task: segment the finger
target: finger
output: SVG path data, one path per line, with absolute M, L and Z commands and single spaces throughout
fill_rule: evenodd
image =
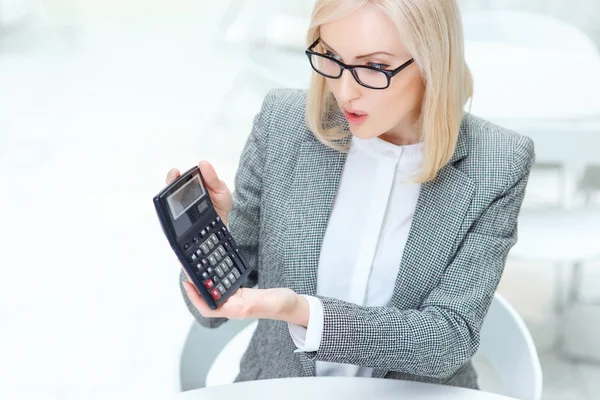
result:
M 224 181 L 219 178 L 213 166 L 207 160 L 203 160 L 198 165 L 204 178 L 206 185 L 212 190 L 219 193 L 228 189 Z
M 174 168 L 173 168 L 168 171 L 166 179 L 166 183 L 169 184 L 180 176 L 180 173 L 178 169 Z
M 186 293 L 188 297 L 192 303 L 198 310 L 202 316 L 207 317 L 216 317 L 215 312 L 209 308 L 205 301 L 201 297 L 192 283 L 188 282 L 183 282 Z
M 185 274 L 188 282 L 191 282 L 191 280 L 188 273 L 187 272 L 183 267 L 182 270 Z

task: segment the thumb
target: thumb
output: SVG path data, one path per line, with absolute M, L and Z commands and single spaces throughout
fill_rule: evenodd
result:
M 209 189 L 217 193 L 223 192 L 228 189 L 225 184 L 222 180 L 220 180 L 215 170 L 211 164 L 207 161 L 204 160 L 199 163 L 199 167 L 206 184 Z

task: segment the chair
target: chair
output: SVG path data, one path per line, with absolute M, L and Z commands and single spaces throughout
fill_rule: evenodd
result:
M 241 357 L 246 350 L 254 332 L 258 324 L 258 321 L 254 321 L 243 329 L 232 338 L 220 352 L 212 364 L 206 377 L 205 386 L 209 387 L 228 384 L 232 383 L 239 373 L 239 366 Z
M 536 348 L 527 327 L 519 315 L 512 307 L 500 294 L 496 293 L 481 330 L 480 345 L 478 352 L 473 358 L 473 362 L 478 373 L 480 388 L 485 391 L 493 392 L 523 400 L 540 400 L 542 392 L 542 372 Z
M 541 399 L 542 381 L 542 373 L 536 349 L 528 330 L 521 318 L 501 295 L 496 294 L 482 328 L 480 347 L 474 361 L 478 372 L 481 368 L 485 373 L 479 373 L 481 390 L 492 391 L 524 400 L 537 400 Z M 221 351 L 209 369 L 206 380 L 206 387 L 228 384 L 233 382 L 239 371 L 240 360 L 257 326 L 258 322 L 254 321 L 237 334 Z
M 174 391 L 181 392 L 196 389 L 204 387 L 207 374 L 215 360 L 222 350 L 230 341 L 235 336 L 247 326 L 251 322 L 244 320 L 232 320 L 215 329 L 206 328 L 200 325 L 194 320 L 191 324 L 189 329 L 182 344 L 178 362 L 176 366 L 175 377 L 176 386 Z

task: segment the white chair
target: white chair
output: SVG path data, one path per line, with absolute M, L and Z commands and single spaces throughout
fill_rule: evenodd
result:
M 523 400 L 541 400 L 542 388 L 542 372 L 536 348 L 531 336 L 523 320 L 507 301 L 497 292 L 482 326 L 480 346 L 477 354 L 472 358 L 479 377 L 479 385 L 482 390 L 516 398 Z
M 474 358 L 474 362 L 480 376 L 480 386 L 482 390 L 494 392 L 523 400 L 537 400 L 541 399 L 542 383 L 542 374 L 537 352 L 530 334 L 522 319 L 501 295 L 496 294 L 482 328 L 480 349 Z M 257 326 L 256 320 L 238 333 L 221 351 L 210 368 L 206 380 L 206 387 L 228 384 L 232 383 L 239 372 L 239 366 L 240 360 Z
M 231 339 L 218 355 L 211 366 L 206 377 L 205 386 L 208 387 L 223 385 L 232 383 L 239 373 L 239 368 L 241 357 L 246 350 L 259 321 L 255 321 L 243 329 Z
M 217 328 L 211 329 L 203 327 L 194 320 L 186 333 L 179 353 L 179 357 L 175 371 L 175 392 L 183 392 L 204 387 L 209 370 L 218 357 L 223 357 L 221 354 L 224 347 L 249 324 L 250 321 L 244 320 L 232 320 Z M 236 372 L 231 381 L 235 378 Z

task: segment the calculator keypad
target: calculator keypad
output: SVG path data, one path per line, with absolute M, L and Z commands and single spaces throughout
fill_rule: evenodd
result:
M 215 301 L 218 301 L 225 293 L 241 276 L 245 269 L 244 264 L 239 260 L 238 249 L 235 249 L 235 243 L 228 230 L 221 221 L 219 216 L 206 226 L 198 231 L 198 235 L 191 240 L 191 243 L 187 243 L 183 246 L 190 260 L 197 268 L 197 273 Z

